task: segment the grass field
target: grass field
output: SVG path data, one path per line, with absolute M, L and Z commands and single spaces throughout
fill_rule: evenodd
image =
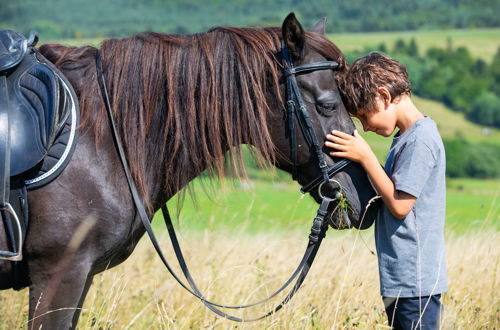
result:
M 277 181 L 251 181 L 234 185 L 226 184 L 224 189 L 213 194 L 204 194 L 198 182 L 193 186 L 197 196 L 195 204 L 187 195 L 181 212 L 177 221 L 180 230 L 193 231 L 208 231 L 228 230 L 235 235 L 246 233 L 255 233 L 261 231 L 296 231 L 307 232 L 318 206 L 309 196 L 304 196 L 299 193 L 299 186 L 293 182 L 275 179 Z M 447 202 L 446 227 L 450 232 L 459 233 L 465 233 L 479 229 L 489 229 L 500 230 L 500 180 L 447 179 Z M 164 226 L 160 216 L 153 222 L 157 228 Z M 176 210 L 176 199 L 168 203 L 172 210 Z
M 414 37 L 422 55 L 429 47 L 447 48 L 450 42 L 453 48 L 461 46 L 466 46 L 474 56 L 490 61 L 500 46 L 500 28 L 492 28 L 490 29 L 462 29 L 431 31 L 414 31 L 392 32 L 360 33 L 329 34 L 328 37 L 344 51 L 351 51 L 377 48 L 382 42 L 391 50 L 397 39 L 402 39 L 408 42 Z
M 309 275 L 301 289 L 287 306 L 276 314 L 262 321 L 240 324 L 217 317 L 178 285 L 162 266 L 149 241 L 142 239 L 132 256 L 122 265 L 96 276 L 83 308 L 78 329 L 292 329 L 389 329 L 379 294 L 376 257 L 370 252 L 374 244 L 372 237 L 357 231 L 349 231 L 339 235 L 327 235 Z M 181 233 L 180 241 L 194 277 L 202 291 L 213 301 L 229 304 L 243 304 L 262 299 L 276 289 L 286 280 L 298 263 L 306 244 L 306 236 L 295 232 L 262 232 L 251 235 L 233 235 L 220 231 L 205 230 L 201 232 Z M 485 230 L 458 236 L 451 233 L 446 234 L 447 261 L 450 291 L 442 297 L 445 306 L 443 329 L 498 329 L 500 325 L 499 304 L 500 267 L 499 232 Z M 0 329 L 13 329 L 26 327 L 27 315 L 27 290 L 19 292 L 7 291 L 0 292 Z M 237 316 L 254 317 L 267 311 L 280 302 L 281 296 L 266 304 L 246 311 L 233 311 Z M 160 235 L 168 260 L 175 260 L 164 235 Z

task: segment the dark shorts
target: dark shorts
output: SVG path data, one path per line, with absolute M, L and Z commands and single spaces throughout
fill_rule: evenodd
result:
M 440 321 L 443 307 L 440 302 L 441 294 L 423 297 L 399 298 L 383 297 L 384 304 L 388 319 L 388 323 L 396 330 L 406 330 L 421 329 L 423 330 L 440 329 Z

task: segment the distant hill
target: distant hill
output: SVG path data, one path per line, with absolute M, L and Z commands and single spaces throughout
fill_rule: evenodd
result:
M 397 40 L 403 40 L 408 43 L 411 39 L 415 40 L 422 55 L 431 47 L 443 48 L 454 47 L 466 47 L 475 58 L 480 58 L 488 62 L 490 62 L 500 46 L 500 28 L 492 28 L 486 29 L 482 29 L 448 29 L 436 31 L 427 31 L 423 30 L 415 31 L 403 31 L 360 33 L 337 33 L 336 31 L 328 30 L 328 37 L 345 52 L 354 51 L 360 51 L 366 49 L 377 49 L 382 43 L 389 47 L 393 47 Z
M 421 1 L 409 0 L 384 0 L 372 1 L 368 0 L 346 1 L 316 0 L 307 1 L 293 0 L 235 0 L 231 1 L 217 0 L 116 0 L 112 1 L 92 0 L 45 0 L 41 2 L 37 0 L 1 0 L 0 19 L 0 28 L 11 28 L 26 33 L 32 29 L 38 30 L 44 38 L 71 38 L 109 36 L 126 36 L 148 30 L 169 33 L 189 33 L 204 32 L 214 26 L 224 25 L 245 26 L 259 26 L 280 25 L 286 15 L 290 12 L 295 12 L 305 27 L 311 27 L 319 18 L 328 17 L 328 31 L 347 32 L 400 31 L 405 30 L 429 30 L 459 28 L 500 27 L 500 2 L 496 0 L 425 0 Z
M 485 128 L 466 120 L 462 114 L 452 111 L 441 103 L 434 101 L 421 98 L 417 96 L 411 96 L 414 102 L 421 112 L 430 117 L 437 123 L 439 131 L 443 139 L 453 139 L 458 137 L 462 137 L 475 143 L 486 143 L 500 145 L 500 130 L 493 128 Z M 357 123 L 358 130 L 367 140 L 381 162 L 385 161 L 392 139 L 385 138 L 369 132 L 363 134 L 362 127 Z

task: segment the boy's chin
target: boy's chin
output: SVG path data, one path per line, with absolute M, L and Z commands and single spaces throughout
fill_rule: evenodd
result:
M 391 135 L 386 133 L 388 132 L 382 131 L 378 131 L 378 130 L 374 132 L 375 134 L 380 136 L 387 137 Z
M 376 129 L 375 134 L 385 137 L 390 137 L 394 131 L 395 130 L 385 129 L 379 129 L 381 130 L 377 130 Z

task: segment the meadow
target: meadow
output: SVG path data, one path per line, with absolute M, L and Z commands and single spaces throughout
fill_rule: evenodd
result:
M 371 230 L 363 232 L 352 230 L 339 233 L 328 232 L 309 275 L 301 289 L 285 308 L 269 318 L 241 325 L 214 315 L 202 303 L 182 289 L 166 271 L 147 238 L 142 239 L 132 256 L 121 265 L 96 276 L 83 308 L 79 325 L 80 329 L 312 329 L 389 329 L 379 294 L 377 264 Z M 200 288 L 210 300 L 230 304 L 243 304 L 262 299 L 280 286 L 288 277 L 299 262 L 306 244 L 307 231 L 269 230 L 251 234 L 243 233 L 236 229 L 191 231 L 181 226 L 179 238 L 192 273 Z M 500 284 L 499 271 L 500 252 L 498 248 L 500 242 L 499 231 L 484 227 L 476 227 L 465 235 L 446 230 L 447 263 L 449 280 L 449 292 L 443 296 L 445 311 L 443 317 L 443 329 L 498 329 L 500 324 L 498 288 Z M 0 329 L 25 328 L 27 317 L 27 291 L 15 292 L 1 292 L 0 297 Z M 282 295 L 269 303 L 243 311 L 232 311 L 240 317 L 255 317 L 269 310 L 283 299 Z M 168 247 L 166 234 L 163 230 L 159 235 L 167 253 L 167 258 L 173 262 L 175 257 Z
M 174 198 L 168 204 L 177 219 L 177 224 L 181 230 L 192 231 L 216 231 L 228 229 L 235 233 L 256 233 L 270 231 L 306 231 L 318 207 L 311 197 L 301 195 L 297 184 L 277 176 L 271 181 L 250 180 L 232 183 L 228 181 L 222 186 L 215 183 L 213 187 L 199 182 L 194 183 L 193 188 L 196 197 L 186 196 L 180 209 L 178 198 Z M 446 222 L 447 230 L 454 233 L 466 233 L 481 228 L 500 230 L 500 180 L 454 179 L 447 179 L 447 215 Z M 163 227 L 161 214 L 157 214 L 153 223 L 156 228 Z
M 428 49 L 432 47 L 443 48 L 450 46 L 454 48 L 461 47 L 466 47 L 473 55 L 489 62 L 500 46 L 500 28 L 490 28 L 488 29 L 456 29 L 432 31 L 412 31 L 390 32 L 356 33 L 332 33 L 327 36 L 333 41 L 344 51 L 351 51 L 369 49 L 377 49 L 380 44 L 384 43 L 387 47 L 392 48 L 397 39 L 402 39 L 407 43 L 413 38 L 416 42 L 422 55 Z

